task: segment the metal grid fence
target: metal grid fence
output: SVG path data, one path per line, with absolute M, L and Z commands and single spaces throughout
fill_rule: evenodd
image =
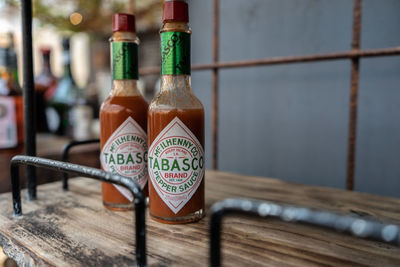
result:
M 236 68 L 299 63 L 349 59 L 351 63 L 351 77 L 349 109 L 350 107 L 348 132 L 347 165 L 347 173 L 346 186 L 348 190 L 353 190 L 354 185 L 356 138 L 357 109 L 359 84 L 359 62 L 360 58 L 389 56 L 400 55 L 400 46 L 387 48 L 364 50 L 360 49 L 361 16 L 362 14 L 362 0 L 353 0 L 353 8 L 352 41 L 350 50 L 333 53 L 267 58 L 263 59 L 239 61 L 223 62 L 219 62 L 219 42 L 220 0 L 213 0 L 213 62 L 209 64 L 192 65 L 192 70 L 196 71 L 201 70 L 212 70 L 213 74 L 212 117 L 212 134 L 213 138 L 212 147 L 212 168 L 218 169 L 218 122 L 219 118 L 218 114 L 219 92 L 219 69 L 226 68 Z M 32 25 L 31 0 L 21 0 L 22 31 L 23 47 L 23 82 L 24 94 L 25 138 L 26 155 L 31 156 L 36 156 L 36 145 L 34 113 L 34 97 L 32 53 Z M 36 176 L 34 167 L 27 165 L 27 177 L 28 183 L 32 188 L 36 188 Z M 159 74 L 160 70 L 159 66 L 155 67 L 143 68 L 140 71 L 140 75 Z
M 213 136 L 212 149 L 212 168 L 218 169 L 218 123 L 219 117 L 218 113 L 219 93 L 219 69 L 225 68 L 239 68 L 270 65 L 287 64 L 310 62 L 327 61 L 349 59 L 351 63 L 351 75 L 349 110 L 350 108 L 349 118 L 347 154 L 347 173 L 346 186 L 348 190 L 354 190 L 354 184 L 356 139 L 357 110 L 359 83 L 359 58 L 378 57 L 400 55 L 400 46 L 387 48 L 364 50 L 360 49 L 361 20 L 362 10 L 362 0 L 353 0 L 353 14 L 351 50 L 332 53 L 268 58 L 252 60 L 223 62 L 219 62 L 219 40 L 220 0 L 213 0 L 213 63 L 193 65 L 191 69 L 195 71 L 202 70 L 212 70 L 213 74 L 212 117 L 212 132 Z M 139 71 L 141 75 L 160 74 L 160 67 L 156 67 L 143 68 Z

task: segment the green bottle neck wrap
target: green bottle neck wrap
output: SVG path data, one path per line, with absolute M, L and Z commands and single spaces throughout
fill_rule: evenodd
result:
M 185 32 L 175 32 L 172 31 L 168 32 L 161 32 L 161 75 L 191 75 L 190 50 L 190 34 Z
M 118 80 L 131 79 L 138 80 L 138 44 L 133 42 L 111 42 L 112 62 L 112 80 Z

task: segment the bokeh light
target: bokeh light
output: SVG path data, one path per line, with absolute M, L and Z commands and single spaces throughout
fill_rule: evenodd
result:
M 70 21 L 73 25 L 77 25 L 81 23 L 83 19 L 83 17 L 80 13 L 76 12 L 75 12 L 71 14 L 70 17 Z

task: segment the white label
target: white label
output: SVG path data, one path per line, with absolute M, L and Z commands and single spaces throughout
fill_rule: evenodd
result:
M 109 138 L 103 147 L 100 157 L 102 168 L 106 171 L 119 174 L 127 177 L 131 177 L 143 189 L 148 179 L 147 158 L 147 136 L 143 129 L 129 116 Z M 133 200 L 133 196 L 129 190 L 119 185 L 114 185 L 125 197 L 131 201 Z
M 149 149 L 149 175 L 151 183 L 160 197 L 165 203 L 175 214 L 179 212 L 191 198 L 198 188 L 204 176 L 204 151 L 199 141 L 189 129 L 178 117 L 175 117 L 160 133 L 154 141 Z
M 0 148 L 9 148 L 16 147 L 18 143 L 17 123 L 16 120 L 16 108 L 15 103 L 13 97 L 0 97 Z

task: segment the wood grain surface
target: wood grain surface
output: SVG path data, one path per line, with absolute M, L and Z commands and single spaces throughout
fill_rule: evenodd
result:
M 104 209 L 101 202 L 100 182 L 85 178 L 71 179 L 70 192 L 62 192 L 60 182 L 43 185 L 38 188 L 38 200 L 33 202 L 22 202 L 23 216 L 17 219 L 12 216 L 11 194 L 7 193 L 0 195 L 0 242 L 6 254 L 16 260 L 20 265 L 35 266 L 133 266 L 135 242 L 133 225 L 133 212 L 112 212 Z M 363 240 L 344 234 L 305 225 L 290 224 L 270 219 L 263 219 L 236 217 L 229 217 L 224 221 L 223 232 L 223 266 L 384 266 L 400 266 L 400 248 L 382 243 Z M 391 198 L 334 189 L 293 184 L 273 179 L 252 177 L 213 171 L 206 171 L 206 199 L 207 209 L 216 201 L 229 197 L 247 197 L 362 215 L 400 224 L 400 199 Z M 165 225 L 153 221 L 147 216 L 147 257 L 149 266 L 207 266 L 209 241 L 208 235 L 209 221 L 208 216 L 200 222 L 186 225 Z

